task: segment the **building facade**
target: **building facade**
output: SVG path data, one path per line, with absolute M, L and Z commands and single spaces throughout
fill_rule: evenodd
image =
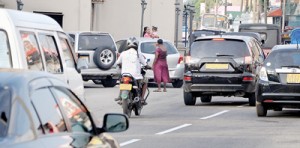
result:
M 23 4 L 23 11 L 42 13 L 50 16 L 57 20 L 65 31 L 99 31 L 111 33 L 116 40 L 133 36 L 140 36 L 142 11 L 141 0 L 50 0 L 22 0 Z M 146 0 L 147 3 L 144 15 L 144 26 L 157 26 L 160 37 L 172 41 L 175 39 L 175 17 L 176 19 L 175 4 L 176 0 Z M 4 8 L 13 9 L 17 9 L 17 2 L 13 0 L 0 0 L 2 3 Z M 181 32 L 181 24 L 183 5 L 182 0 L 179 0 L 181 12 L 179 17 L 179 22 L 178 31 Z

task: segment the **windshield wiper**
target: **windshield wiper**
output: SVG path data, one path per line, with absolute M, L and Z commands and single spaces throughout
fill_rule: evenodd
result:
M 280 66 L 282 67 L 295 68 L 300 68 L 300 66 L 294 65 L 283 65 L 285 66 Z
M 234 55 L 221 54 L 216 54 L 217 57 L 228 56 L 229 56 L 233 57 Z

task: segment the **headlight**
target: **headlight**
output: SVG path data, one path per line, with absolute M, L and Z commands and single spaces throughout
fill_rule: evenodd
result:
M 260 72 L 259 76 L 260 80 L 266 81 L 270 81 L 268 79 L 267 71 L 265 67 L 262 67 L 260 71 Z

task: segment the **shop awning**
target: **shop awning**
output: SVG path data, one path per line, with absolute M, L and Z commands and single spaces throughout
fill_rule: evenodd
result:
M 270 17 L 281 17 L 282 16 L 282 12 L 281 8 L 277 8 L 279 9 L 275 9 L 269 12 L 267 16 Z

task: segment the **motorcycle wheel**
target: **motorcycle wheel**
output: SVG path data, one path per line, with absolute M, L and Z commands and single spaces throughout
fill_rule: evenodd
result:
M 131 100 L 127 99 L 123 99 L 122 102 L 123 113 L 129 117 L 130 119 L 131 115 L 131 109 L 129 109 L 129 101 Z
M 134 109 L 135 114 L 136 116 L 140 116 L 141 112 L 143 105 L 142 107 L 141 101 L 140 101 L 136 103 Z

